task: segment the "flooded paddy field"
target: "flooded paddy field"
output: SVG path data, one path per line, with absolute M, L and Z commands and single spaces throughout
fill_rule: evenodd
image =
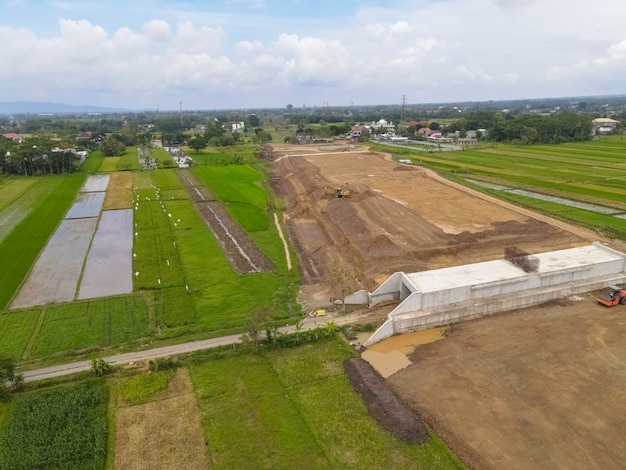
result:
M 79 291 L 78 299 L 84 299 L 131 293 L 133 288 L 132 277 L 133 216 L 131 209 L 103 211 L 87 258 Z
M 105 194 L 110 179 L 110 175 L 95 175 L 87 179 L 61 223 L 50 239 L 40 255 L 27 279 L 12 303 L 10 308 L 22 308 L 53 303 L 123 294 L 132 292 L 132 253 L 133 219 L 132 209 L 102 211 Z M 116 188 L 123 190 L 130 185 L 131 181 L 124 177 L 117 181 Z
M 96 228 L 97 218 L 86 218 L 84 219 L 63 220 L 60 225 L 50 239 L 34 266 L 26 281 L 12 303 L 11 308 L 23 308 L 55 302 L 65 302 L 74 300 L 77 284 L 80 277 L 84 259 Z
M 105 192 L 83 192 L 78 194 L 72 206 L 66 215 L 65 219 L 73 219 L 93 217 L 97 217 L 99 214 L 102 208 L 105 195 Z
M 85 182 L 80 190 L 81 193 L 90 192 L 102 192 L 106 191 L 109 181 L 111 175 L 96 175 L 90 176 Z

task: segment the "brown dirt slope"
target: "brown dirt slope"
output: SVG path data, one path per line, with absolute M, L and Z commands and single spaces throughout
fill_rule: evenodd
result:
M 368 411 L 379 423 L 383 427 L 400 440 L 408 444 L 422 444 L 429 440 L 428 431 L 416 413 L 412 410 L 390 390 L 382 377 L 373 369 L 369 363 L 359 358 L 353 358 L 344 361 L 344 368 L 353 386 L 365 402 Z

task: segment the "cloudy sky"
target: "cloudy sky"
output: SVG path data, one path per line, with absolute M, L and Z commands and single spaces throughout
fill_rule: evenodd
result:
M 177 109 L 181 100 L 185 109 L 244 108 L 264 107 L 387 104 L 399 103 L 405 94 L 409 103 L 514 99 L 626 93 L 626 0 L 301 0 L 83 0 L 0 0 L 0 101 L 43 101 L 147 109 Z

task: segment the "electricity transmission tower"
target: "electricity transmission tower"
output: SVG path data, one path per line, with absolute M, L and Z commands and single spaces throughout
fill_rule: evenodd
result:
M 406 118 L 406 113 L 407 97 L 406 95 L 402 95 L 401 101 L 402 107 L 402 119 L 405 120 Z

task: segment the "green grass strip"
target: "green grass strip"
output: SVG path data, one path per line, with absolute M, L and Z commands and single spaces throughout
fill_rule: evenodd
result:
M 0 313 L 0 338 L 3 338 L 0 342 L 0 356 L 12 358 L 17 361 L 21 358 L 29 343 L 29 340 L 32 336 L 40 314 L 40 310 L 34 309 L 32 310 L 24 310 Z
M 149 324 L 148 307 L 142 295 L 130 295 L 99 299 L 91 301 L 60 304 L 49 307 L 39 333 L 31 350 L 31 357 L 40 358 L 60 353 L 66 353 L 70 354 L 93 347 L 108 347 L 124 343 L 149 334 Z

